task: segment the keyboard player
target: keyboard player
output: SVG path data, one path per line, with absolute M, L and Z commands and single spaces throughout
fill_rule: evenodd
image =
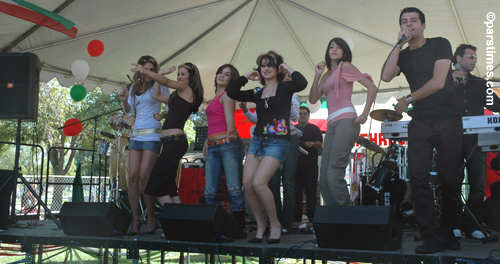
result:
M 499 97 L 493 94 L 493 105 L 487 105 L 487 85 L 485 80 L 471 74 L 478 59 L 476 52 L 476 47 L 468 44 L 462 44 L 455 50 L 453 61 L 455 68 L 453 75 L 455 82 L 454 90 L 459 102 L 459 109 L 462 116 L 477 116 L 484 115 L 484 107 L 497 113 L 500 109 Z M 484 219 L 485 208 L 483 207 L 485 184 L 486 165 L 486 153 L 482 152 L 481 147 L 476 147 L 466 165 L 470 190 L 466 203 L 480 224 Z M 461 231 L 464 231 L 467 238 L 472 239 L 481 239 L 485 237 L 470 215 L 464 210 L 462 214 L 461 230 L 455 228 L 454 233 L 457 238 L 461 237 Z M 464 134 L 461 155 L 462 153 L 461 166 L 469 155 L 478 141 L 478 134 Z

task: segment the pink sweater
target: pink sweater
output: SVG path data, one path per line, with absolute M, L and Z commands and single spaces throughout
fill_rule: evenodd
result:
M 351 100 L 353 89 L 353 82 L 362 80 L 365 78 L 373 79 L 370 75 L 351 71 L 347 69 L 343 68 L 343 62 L 341 62 L 337 68 L 325 81 L 322 87 L 322 92 L 326 95 L 326 99 L 328 108 L 328 113 L 329 115 L 344 108 L 350 107 L 354 107 Z M 356 118 L 357 116 L 356 111 L 343 113 L 330 120 L 327 124 L 331 124 L 341 119 L 350 118 Z

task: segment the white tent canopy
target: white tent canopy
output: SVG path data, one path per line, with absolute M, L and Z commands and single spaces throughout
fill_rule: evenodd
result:
M 88 0 L 84 1 L 64 0 L 29 0 L 33 3 L 49 10 L 60 10 L 59 14 L 76 23 L 79 30 L 76 38 L 72 39 L 61 33 L 0 13 L 0 52 L 31 52 L 38 55 L 43 64 L 41 77 L 44 82 L 56 77 L 63 86 L 71 86 L 77 79 L 71 75 L 71 63 L 78 59 L 91 60 L 86 47 L 91 40 L 98 39 L 104 43 L 105 49 L 103 55 L 93 58 L 90 64 L 90 73 L 84 84 L 88 91 L 98 86 L 106 93 L 119 89 L 129 82 L 127 77 L 132 64 L 142 55 L 152 55 L 164 66 L 179 65 L 188 61 L 197 65 L 200 69 L 208 100 L 213 96 L 213 81 L 216 68 L 225 63 L 233 63 L 243 75 L 256 66 L 255 60 L 258 55 L 269 50 L 274 50 L 283 55 L 287 64 L 301 72 L 312 82 L 314 74 L 314 65 L 322 60 L 329 40 L 334 37 L 342 37 L 351 45 L 353 52 L 353 63 L 360 71 L 369 73 L 377 84 L 380 78 L 380 71 L 386 57 L 397 40 L 399 11 L 404 7 L 417 5 L 426 15 L 425 37 L 443 36 L 450 41 L 454 50 L 460 43 L 469 43 L 478 47 L 478 61 L 474 75 L 486 77 L 486 16 L 489 12 L 500 13 L 500 6 L 497 0 L 472 1 L 468 0 L 375 1 L 305 0 L 149 0 L 142 1 L 124 0 Z M 390 83 L 382 83 L 378 97 L 383 103 L 393 96 L 408 94 L 408 84 L 401 75 Z M 357 105 L 365 100 L 364 88 L 356 83 L 354 100 Z M 499 59 L 493 64 L 495 76 L 500 76 Z M 306 99 L 311 85 L 299 95 Z

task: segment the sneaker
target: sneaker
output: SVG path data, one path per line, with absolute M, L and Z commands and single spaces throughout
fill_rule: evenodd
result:
M 303 224 L 302 224 L 297 228 L 302 229 L 307 229 L 307 224 L 305 223 Z
M 476 230 L 471 233 L 467 233 L 466 236 L 469 239 L 475 239 L 480 240 L 485 238 L 486 237 L 480 230 Z
M 444 234 L 445 242 L 446 249 L 451 250 L 459 250 L 461 249 L 461 245 L 454 233 L 450 232 L 449 233 L 445 232 Z
M 453 232 L 455 237 L 457 238 L 461 238 L 461 230 L 459 229 L 454 229 Z
M 414 249 L 417 254 L 428 254 L 438 252 L 443 252 L 446 248 L 445 244 L 439 240 L 431 236 L 424 238 L 424 241 L 422 245 L 418 246 Z

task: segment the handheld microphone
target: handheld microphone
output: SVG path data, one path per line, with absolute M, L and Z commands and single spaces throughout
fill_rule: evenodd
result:
M 459 72 L 458 71 L 460 70 L 461 66 L 461 65 L 457 63 L 457 64 L 454 65 L 455 71 Z M 465 79 L 466 78 L 456 78 L 456 80 L 458 80 L 460 84 L 464 83 Z
M 397 45 L 401 44 L 405 39 L 406 41 L 406 35 L 403 35 L 400 39 L 396 45 Z M 414 35 L 413 34 L 413 31 L 410 31 L 410 36 Z

